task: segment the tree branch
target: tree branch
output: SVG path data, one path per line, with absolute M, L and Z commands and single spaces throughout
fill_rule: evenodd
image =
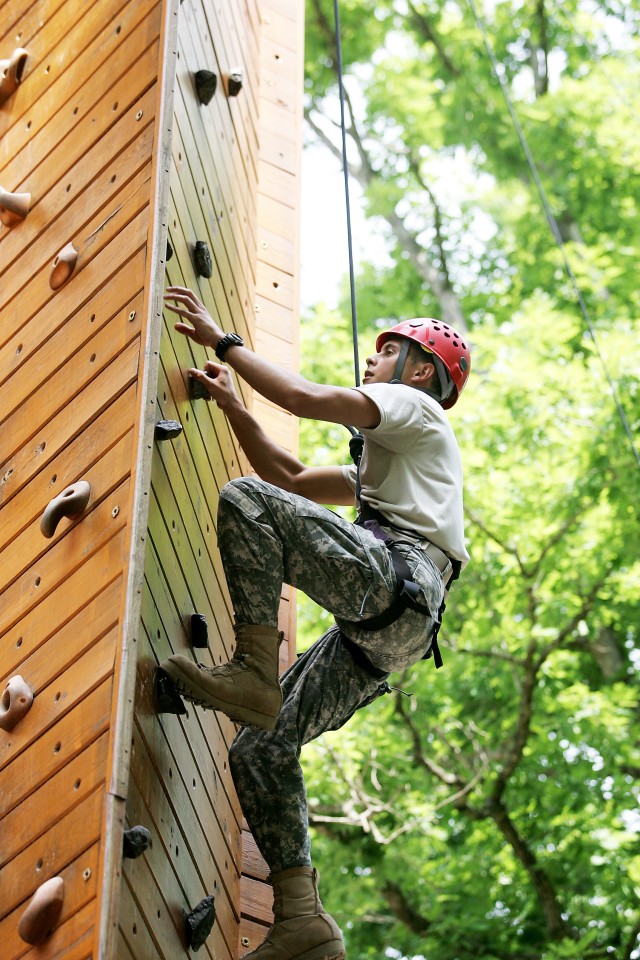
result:
M 448 55 L 445 50 L 441 40 L 435 31 L 431 23 L 423 13 L 416 8 L 412 0 L 407 0 L 410 13 L 409 20 L 424 39 L 433 45 L 437 52 L 443 65 L 450 74 L 455 77 L 460 77 L 460 72 Z

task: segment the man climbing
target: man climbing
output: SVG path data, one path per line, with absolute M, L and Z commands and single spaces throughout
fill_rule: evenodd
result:
M 178 654 L 160 664 L 188 700 L 223 712 L 244 726 L 230 748 L 230 765 L 244 814 L 269 869 L 274 892 L 274 922 L 263 944 L 245 956 L 245 960 L 344 960 L 344 941 L 336 922 L 323 910 L 311 861 L 306 792 L 299 757 L 302 746 L 328 730 L 338 729 L 360 708 L 387 691 L 386 676 L 432 654 L 438 663 L 437 636 L 446 590 L 468 558 L 463 535 L 462 472 L 458 446 L 443 410 L 454 405 L 470 373 L 469 351 L 464 339 L 450 326 L 427 318 L 403 322 L 380 334 L 359 389 L 315 384 L 254 354 L 236 334 L 223 334 L 192 290 L 170 286 L 166 296 L 169 308 L 181 318 L 175 329 L 214 351 L 219 361 L 190 372 L 220 407 L 257 475 L 232 481 L 219 492 L 218 541 L 235 615 L 236 648 L 231 662 L 210 669 Z M 269 439 L 238 397 L 224 362 L 264 397 L 297 416 L 357 426 L 365 438 L 360 466 L 310 468 Z M 278 681 L 278 610 L 283 582 L 300 589 L 335 616 L 335 624 Z M 350 523 L 319 504 L 353 504 L 357 493 L 359 519 Z

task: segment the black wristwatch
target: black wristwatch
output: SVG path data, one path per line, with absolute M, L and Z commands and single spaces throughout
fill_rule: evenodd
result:
M 235 333 L 227 333 L 218 343 L 215 349 L 216 356 L 220 362 L 224 362 L 225 353 L 230 346 L 234 345 L 243 346 L 244 344 L 242 337 Z

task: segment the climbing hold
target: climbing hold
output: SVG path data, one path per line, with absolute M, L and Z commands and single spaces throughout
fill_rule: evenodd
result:
M 182 424 L 175 420 L 161 420 L 156 423 L 154 434 L 155 440 L 162 441 L 172 439 L 180 435 L 183 429 Z
M 200 104 L 207 105 L 211 100 L 215 93 L 217 85 L 217 75 L 211 71 L 205 70 L 198 70 L 195 75 L 195 81 L 196 91 Z
M 0 60 L 0 105 L 2 105 L 15 91 L 22 81 L 23 77 L 24 69 L 28 55 L 27 51 L 22 48 L 16 48 L 9 59 Z
M 192 647 L 201 648 L 206 648 L 208 644 L 208 629 L 206 617 L 203 614 L 193 613 L 190 619 L 190 641 Z
M 197 379 L 190 376 L 189 379 L 189 389 L 190 399 L 194 400 L 201 399 L 210 399 L 210 395 L 203 384 Z
M 12 193 L 0 187 L 0 220 L 4 226 L 10 227 L 24 219 L 29 211 L 31 202 L 31 193 Z
M 166 251 L 166 262 L 169 262 L 173 256 L 174 251 L 173 250 L 172 246 L 169 240 L 167 238 Z
M 137 825 L 125 831 L 123 835 L 123 857 L 130 859 L 135 859 L 142 855 L 145 851 L 151 847 L 152 839 L 150 831 L 143 826 Z
M 19 674 L 8 680 L 0 702 L 0 728 L 8 732 L 12 730 L 18 722 L 29 710 L 33 702 L 33 694 L 29 686 Z
M 43 942 L 49 935 L 59 917 L 62 908 L 64 897 L 64 881 L 62 877 L 54 877 L 42 884 L 35 892 L 18 925 L 18 932 L 23 941 L 32 945 L 37 945 Z
M 90 484 L 86 481 L 78 481 L 65 489 L 56 497 L 51 500 L 45 509 L 41 521 L 40 528 L 43 535 L 48 538 L 52 538 L 60 520 L 63 516 L 71 517 L 82 513 L 88 502 L 91 491 Z
M 211 278 L 213 271 L 213 263 L 207 242 L 198 240 L 195 246 L 195 264 L 199 275 L 206 278 Z
M 50 276 L 50 285 L 51 289 L 55 290 L 61 287 L 68 279 L 74 271 L 78 254 L 72 243 L 68 243 L 58 254 L 54 259 Z
M 243 84 L 243 72 L 239 69 L 235 69 L 229 73 L 227 79 L 227 89 L 229 97 L 234 97 L 238 95 L 242 88 Z
M 180 715 L 186 714 L 187 710 L 172 679 L 163 669 L 157 668 L 155 672 L 155 691 L 156 711 L 159 713 L 166 713 Z
M 197 951 L 205 942 L 210 933 L 214 923 L 216 914 L 213 896 L 205 896 L 190 913 L 185 913 L 185 935 L 188 948 Z

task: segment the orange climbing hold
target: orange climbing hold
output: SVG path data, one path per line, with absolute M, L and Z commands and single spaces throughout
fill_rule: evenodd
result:
M 69 278 L 74 271 L 77 260 L 78 253 L 71 241 L 62 249 L 54 259 L 50 276 L 50 285 L 51 289 L 55 290 L 61 287 Z
M 0 186 L 0 222 L 7 227 L 11 227 L 25 218 L 29 212 L 31 201 L 31 193 L 11 193 Z
M 19 674 L 10 679 L 7 683 L 0 702 L 0 728 L 8 732 L 12 730 L 23 716 L 29 711 L 33 702 L 33 694 L 30 687 Z
M 75 516 L 83 512 L 90 498 L 91 488 L 89 482 L 81 480 L 67 487 L 56 497 L 51 500 L 45 509 L 41 521 L 40 528 L 43 535 L 48 538 L 53 537 L 60 519 L 65 516 L 70 517 Z
M 15 91 L 22 81 L 23 77 L 24 69 L 28 55 L 27 51 L 22 48 L 16 48 L 9 59 L 0 60 L 0 105 L 2 105 Z
M 41 944 L 50 934 L 58 919 L 63 906 L 64 894 L 64 881 L 62 877 L 54 877 L 42 884 L 35 892 L 19 923 L 18 932 L 23 941 L 32 945 Z

